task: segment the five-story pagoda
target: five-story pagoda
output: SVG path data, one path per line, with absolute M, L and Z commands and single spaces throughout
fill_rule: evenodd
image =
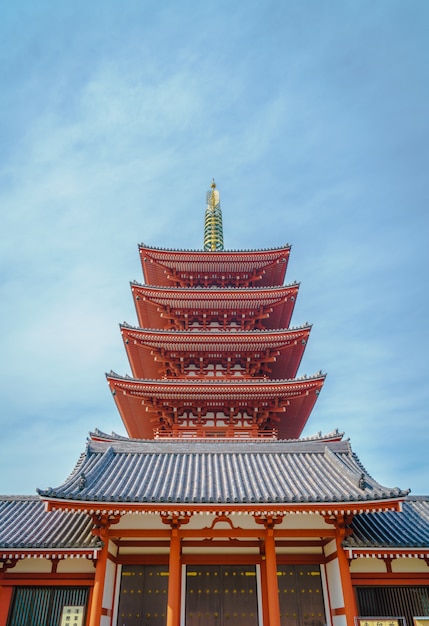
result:
M 291 246 L 268 250 L 244 251 L 224 251 L 223 246 L 222 221 L 218 192 L 213 181 L 207 204 L 204 237 L 204 251 L 185 251 L 154 249 L 141 244 L 139 248 L 145 284 L 131 284 L 139 324 L 138 328 L 122 325 L 121 330 L 132 371 L 132 378 L 124 378 L 111 373 L 108 380 L 129 436 L 136 438 L 263 438 L 294 439 L 300 436 L 323 384 L 324 375 L 295 378 L 311 331 L 308 325 L 290 329 L 290 323 L 299 287 L 297 283 L 283 285 Z

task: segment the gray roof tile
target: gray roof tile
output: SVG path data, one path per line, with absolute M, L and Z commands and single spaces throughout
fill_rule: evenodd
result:
M 36 496 L 0 496 L 0 549 L 69 549 L 80 550 L 85 549 L 92 550 L 99 547 L 99 539 L 91 534 L 92 520 L 86 513 L 57 510 L 47 513 L 42 500 Z
M 429 549 L 429 497 L 409 497 L 403 502 L 403 512 L 386 511 L 369 514 L 361 514 L 354 516 L 352 524 L 353 534 L 345 540 L 344 545 L 351 548 L 379 548 L 383 547 L 394 548 L 420 547 Z

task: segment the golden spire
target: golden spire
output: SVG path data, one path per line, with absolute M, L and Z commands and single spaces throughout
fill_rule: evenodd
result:
M 205 212 L 204 235 L 204 250 L 209 251 L 224 250 L 223 238 L 222 211 L 221 213 L 219 194 L 214 180 L 213 178 L 211 185 L 211 191 L 207 191 L 207 207 Z

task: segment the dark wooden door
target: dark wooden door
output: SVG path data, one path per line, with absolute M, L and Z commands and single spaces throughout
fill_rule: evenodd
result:
M 224 565 L 209 565 L 207 566 L 188 566 L 186 574 L 186 626 L 258 626 L 258 617 L 256 571 L 255 566 Z
M 281 626 L 322 626 L 326 623 L 320 570 L 320 566 L 302 565 L 278 565 L 277 568 Z
M 144 565 L 129 565 L 122 568 L 121 582 L 117 626 L 165 626 L 167 610 L 168 572 L 168 566 Z

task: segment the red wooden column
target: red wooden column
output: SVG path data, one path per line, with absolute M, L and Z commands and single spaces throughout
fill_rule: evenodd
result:
M 96 565 L 96 569 L 91 604 L 89 612 L 89 624 L 100 624 L 102 615 L 102 604 L 104 589 L 104 585 L 108 553 L 108 531 L 102 534 L 106 537 L 102 550 L 99 553 Z
M 2 582 L 0 577 L 0 626 L 6 626 L 8 618 L 9 611 L 13 593 L 13 586 L 3 586 Z
M 169 570 L 168 593 L 167 620 L 167 626 L 179 626 L 180 622 L 180 606 L 181 584 L 181 549 L 179 533 L 177 528 L 173 528 L 170 541 Z
M 255 521 L 260 524 L 264 524 L 265 528 L 264 544 L 265 552 L 265 577 L 266 582 L 265 591 L 261 596 L 267 599 L 267 605 L 263 611 L 265 622 L 267 613 L 269 618 L 269 626 L 280 626 L 280 613 L 278 589 L 277 564 L 274 533 L 274 526 L 282 522 L 283 516 L 270 517 L 266 518 L 255 515 Z
M 336 531 L 336 554 L 338 561 L 344 604 L 344 608 L 338 608 L 333 610 L 333 615 L 345 615 L 347 626 L 354 626 L 354 618 L 358 615 L 355 596 L 351 579 L 350 568 L 347 556 L 342 545 L 343 539 L 352 532 L 350 528 L 353 515 L 340 514 L 336 518 L 326 520 L 330 523 L 334 524 Z
M 356 601 L 351 579 L 349 562 L 342 546 L 342 542 L 345 534 L 341 532 L 336 537 L 336 543 L 338 560 L 342 584 L 344 600 L 346 621 L 348 626 L 354 626 L 354 618 L 358 615 L 357 610 Z
M 267 591 L 268 604 L 269 622 L 269 626 L 280 626 L 280 612 L 278 592 L 277 562 L 276 557 L 274 534 L 274 530 L 273 527 L 268 527 L 266 532 L 265 543 L 266 567 Z
M 167 617 L 166 626 L 180 626 L 181 594 L 181 538 L 179 532 L 180 526 L 189 522 L 190 517 L 185 516 L 183 517 L 162 517 L 163 523 L 169 524 L 171 528 L 169 563 L 168 600 L 167 601 Z
M 101 624 L 102 616 L 106 614 L 103 610 L 103 599 L 109 547 L 109 530 L 110 524 L 117 523 L 121 517 L 117 516 L 111 516 L 107 515 L 93 515 L 94 526 L 92 533 L 98 536 L 102 542 L 102 548 L 98 556 L 95 575 L 94 584 L 89 612 L 88 624 Z
M 265 562 L 262 573 L 262 583 L 264 587 L 262 591 L 262 598 L 264 603 L 263 610 L 264 625 L 275 626 L 280 626 L 280 611 L 278 589 L 277 564 L 274 531 L 274 526 L 282 522 L 283 516 L 281 515 L 266 518 L 255 514 L 254 518 L 257 523 L 265 526 L 264 544 Z

